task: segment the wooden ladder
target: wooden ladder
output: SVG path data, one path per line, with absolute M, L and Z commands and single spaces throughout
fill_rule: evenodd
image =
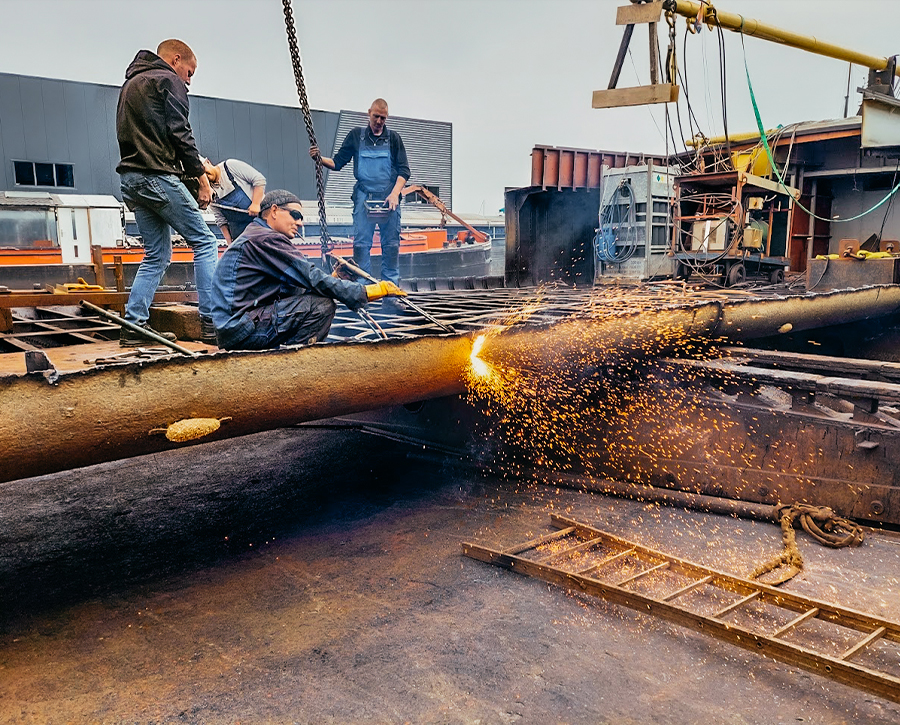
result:
M 900 704 L 900 623 L 803 597 L 764 584 L 709 569 L 623 539 L 566 517 L 551 514 L 551 523 L 560 530 L 507 549 L 493 549 L 472 543 L 462 543 L 464 555 L 619 604 L 647 614 L 651 614 Z

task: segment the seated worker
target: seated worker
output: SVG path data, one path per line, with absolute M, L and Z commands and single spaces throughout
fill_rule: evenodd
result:
M 213 199 L 210 205 L 217 225 L 222 231 L 228 245 L 241 234 L 247 226 L 260 211 L 260 203 L 265 193 L 266 179 L 264 175 L 248 164 L 235 159 L 228 159 L 214 166 L 208 159 L 201 157 L 204 171 L 210 183 Z
M 390 282 L 364 285 L 330 276 L 311 263 L 292 242 L 302 221 L 302 206 L 298 197 L 286 190 L 275 190 L 267 193 L 260 203 L 260 214 L 224 252 L 217 266 L 212 288 L 212 317 L 216 328 L 219 347 L 229 350 L 261 350 L 286 345 L 311 344 L 327 338 L 336 309 L 335 299 L 352 309 L 358 309 L 370 301 L 389 296 L 405 296 L 406 292 Z

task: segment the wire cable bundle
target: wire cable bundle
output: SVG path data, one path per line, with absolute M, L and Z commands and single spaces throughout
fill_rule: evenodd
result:
M 629 180 L 623 179 L 608 200 L 601 208 L 599 214 L 599 227 L 593 241 L 597 259 L 606 264 L 622 264 L 633 257 L 637 248 L 637 238 L 636 207 L 634 191 Z M 626 200 L 623 204 L 621 198 Z

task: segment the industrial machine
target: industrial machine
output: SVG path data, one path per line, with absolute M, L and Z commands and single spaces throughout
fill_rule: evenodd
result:
M 799 197 L 799 190 L 743 171 L 731 171 L 685 175 L 675 179 L 675 208 L 673 218 L 671 249 L 676 277 L 686 279 L 694 274 L 727 286 L 739 284 L 749 277 L 764 278 L 774 284 L 784 281 L 784 270 L 789 264 L 788 248 L 793 208 L 792 200 Z
M 669 213 L 673 190 L 673 179 L 678 171 L 672 167 L 655 165 L 651 160 L 650 164 L 617 168 L 603 168 L 601 198 L 597 229 L 594 237 L 595 275 L 597 282 L 626 278 L 637 281 L 673 275 L 674 263 L 668 253 L 670 224 Z

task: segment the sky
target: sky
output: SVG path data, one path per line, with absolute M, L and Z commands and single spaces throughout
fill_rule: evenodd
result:
M 315 109 L 366 111 L 374 97 L 386 97 L 393 115 L 452 122 L 454 205 L 457 212 L 495 214 L 503 207 L 504 189 L 530 184 L 531 150 L 536 145 L 621 151 L 666 152 L 664 106 L 592 110 L 592 92 L 607 87 L 623 28 L 615 25 L 616 8 L 626 0 L 292 0 L 310 106 Z M 154 49 L 163 38 L 176 37 L 190 44 L 199 60 L 190 91 L 200 95 L 293 106 L 298 104 L 285 31 L 282 0 L 0 0 L 0 72 L 121 85 L 125 68 L 140 48 Z M 866 69 L 754 38 L 745 38 L 746 58 L 764 126 L 842 117 L 850 72 L 850 115 L 858 109 Z M 717 8 L 880 57 L 900 53 L 900 1 L 882 0 L 720 0 Z M 678 60 L 687 75 L 690 103 L 701 130 L 709 137 L 723 133 L 718 34 L 705 29 L 685 39 L 685 21 L 679 18 L 676 31 Z M 739 34 L 724 32 L 727 123 L 731 133 L 755 130 Z M 618 86 L 625 87 L 649 83 L 648 29 L 637 26 Z M 665 21 L 659 27 L 663 55 L 669 39 Z M 687 108 L 682 101 L 681 114 L 687 137 Z

